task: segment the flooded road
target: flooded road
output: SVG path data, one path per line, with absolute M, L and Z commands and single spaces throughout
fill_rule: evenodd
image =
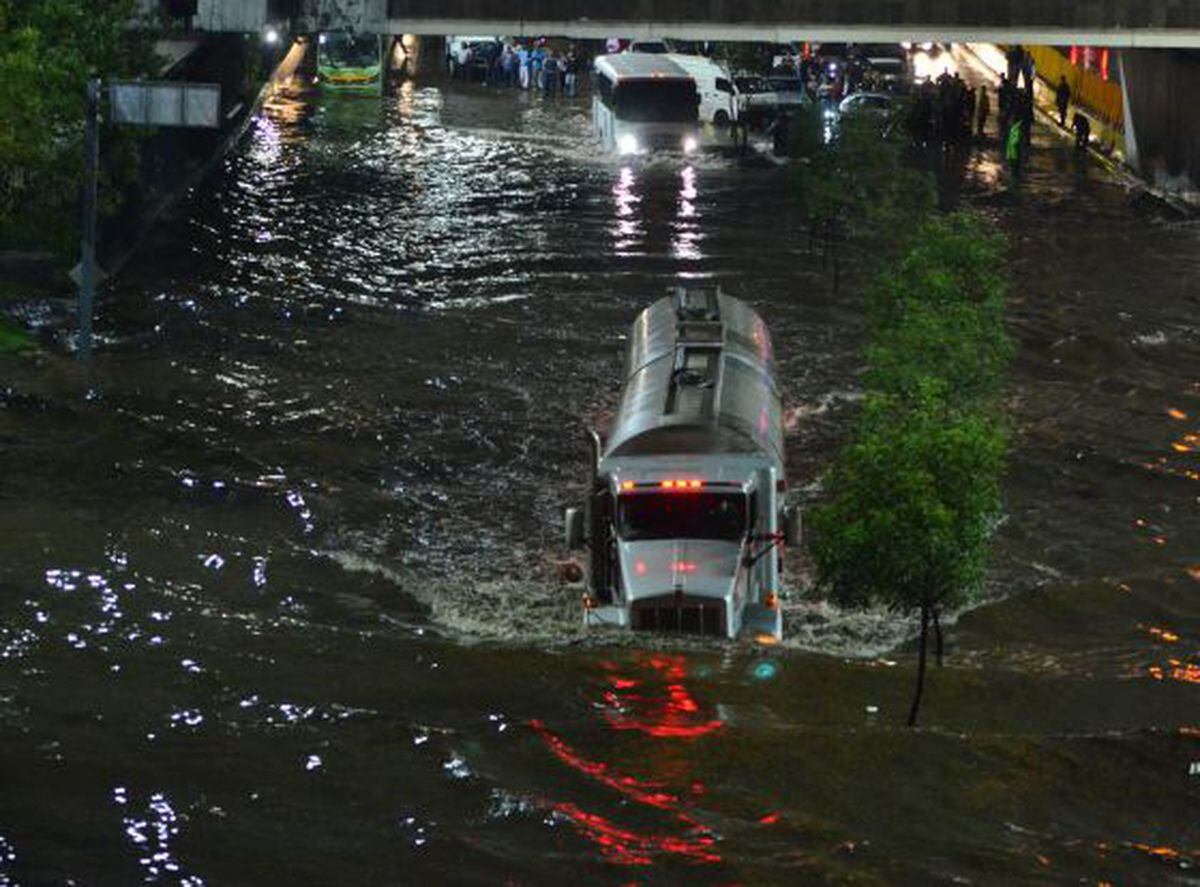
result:
M 1010 393 L 1018 432 L 988 602 L 950 628 L 947 666 L 932 673 L 919 731 L 902 728 L 912 680 L 911 626 L 884 614 L 845 614 L 803 600 L 796 581 L 781 647 L 581 634 L 578 593 L 556 582 L 562 508 L 581 498 L 585 477 L 583 427 L 613 409 L 627 324 L 671 283 L 704 278 L 755 304 L 774 332 L 789 429 L 789 473 L 806 498 L 852 419 L 864 316 L 855 280 L 836 294 L 809 242 L 787 169 L 707 159 L 625 166 L 596 154 L 584 109 L 472 88 L 408 84 L 394 97 L 282 95 L 269 104 L 244 143 L 158 231 L 112 288 L 97 325 L 107 342 L 87 375 L 66 358 L 0 366 L 0 884 L 543 883 L 574 875 L 598 883 L 1196 883 L 1200 852 L 1200 307 L 1200 227 L 1166 220 L 1043 132 L 1027 183 L 1014 195 L 988 152 L 966 157 L 947 174 L 952 198 L 996 216 L 1014 239 L 1012 330 L 1019 344 Z

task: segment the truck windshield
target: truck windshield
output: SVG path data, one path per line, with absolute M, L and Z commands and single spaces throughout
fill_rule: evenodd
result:
M 617 520 L 619 537 L 626 541 L 665 539 L 710 539 L 739 540 L 745 535 L 747 502 L 742 492 L 697 492 L 693 493 L 636 494 L 619 496 Z
M 698 113 L 699 99 L 693 80 L 631 80 L 618 83 L 615 92 L 615 113 L 620 120 L 635 123 L 681 123 L 696 122 Z

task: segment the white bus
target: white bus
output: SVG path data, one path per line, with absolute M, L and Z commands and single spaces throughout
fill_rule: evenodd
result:
M 622 155 L 640 154 L 661 150 L 694 153 L 699 147 L 699 97 L 694 79 L 676 63 L 659 54 L 622 53 L 597 57 L 595 64 L 595 83 L 593 113 L 595 129 L 607 149 Z

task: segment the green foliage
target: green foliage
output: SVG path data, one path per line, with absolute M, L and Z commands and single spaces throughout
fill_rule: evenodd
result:
M 19 353 L 30 349 L 33 345 L 32 341 L 28 334 L 24 331 L 9 325 L 0 319 L 0 356 Z
M 809 543 L 818 567 L 820 590 L 839 603 L 850 605 L 880 604 L 903 610 L 962 606 L 978 591 L 986 568 L 989 540 L 1001 509 L 999 484 L 1009 443 L 998 405 L 1012 346 L 1004 331 L 1004 242 L 979 218 L 962 214 L 932 219 L 920 226 L 892 271 L 880 275 L 870 295 L 871 342 L 868 348 L 867 399 L 854 441 L 841 451 L 824 479 L 828 500 L 809 515 Z
M 922 226 L 909 251 L 896 264 L 894 272 L 879 273 L 869 295 L 873 340 L 868 349 L 867 388 L 909 401 L 917 397 L 922 385 L 939 382 L 945 408 L 952 413 L 975 409 L 986 412 L 998 397 L 1013 348 L 1005 330 L 1004 242 L 983 219 L 962 213 L 932 218 Z
M 148 33 L 128 27 L 137 4 L 132 0 L 0 0 L 0 246 L 48 246 L 62 250 L 73 241 L 78 222 L 75 217 L 82 166 L 82 127 L 86 78 L 94 74 L 107 78 L 140 75 L 153 71 L 153 50 Z M 105 127 L 102 138 L 107 160 L 102 186 L 112 203 L 111 192 L 128 180 L 133 166 L 135 134 Z
M 1005 460 L 1006 436 L 989 417 L 969 414 L 946 420 L 935 393 L 899 410 L 885 395 L 871 394 L 857 440 L 843 450 L 825 481 L 832 498 L 809 516 L 811 550 L 820 567 L 821 581 L 831 599 L 842 605 L 859 606 L 881 603 L 899 610 L 958 606 L 970 600 L 980 586 L 986 565 L 990 535 L 1000 511 L 999 477 Z
M 811 116 L 799 130 L 820 134 L 814 145 L 811 140 L 795 141 L 792 156 L 804 158 L 795 171 L 801 203 L 814 223 L 834 221 L 863 248 L 860 253 L 881 262 L 901 249 L 917 225 L 934 209 L 936 196 L 930 177 L 915 170 L 906 161 L 907 142 L 889 124 L 875 117 L 851 115 L 842 119 L 826 141 L 826 127 L 833 125 L 825 120 L 819 104 L 813 104 Z

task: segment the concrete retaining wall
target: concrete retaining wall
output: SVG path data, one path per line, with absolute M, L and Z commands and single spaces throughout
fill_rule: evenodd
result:
M 1200 52 L 1190 51 L 1158 52 L 1142 50 L 1122 51 L 1121 64 L 1128 110 L 1126 130 L 1127 154 L 1141 175 L 1153 184 L 1168 190 L 1200 191 L 1200 116 L 1197 112 L 1200 93 Z

